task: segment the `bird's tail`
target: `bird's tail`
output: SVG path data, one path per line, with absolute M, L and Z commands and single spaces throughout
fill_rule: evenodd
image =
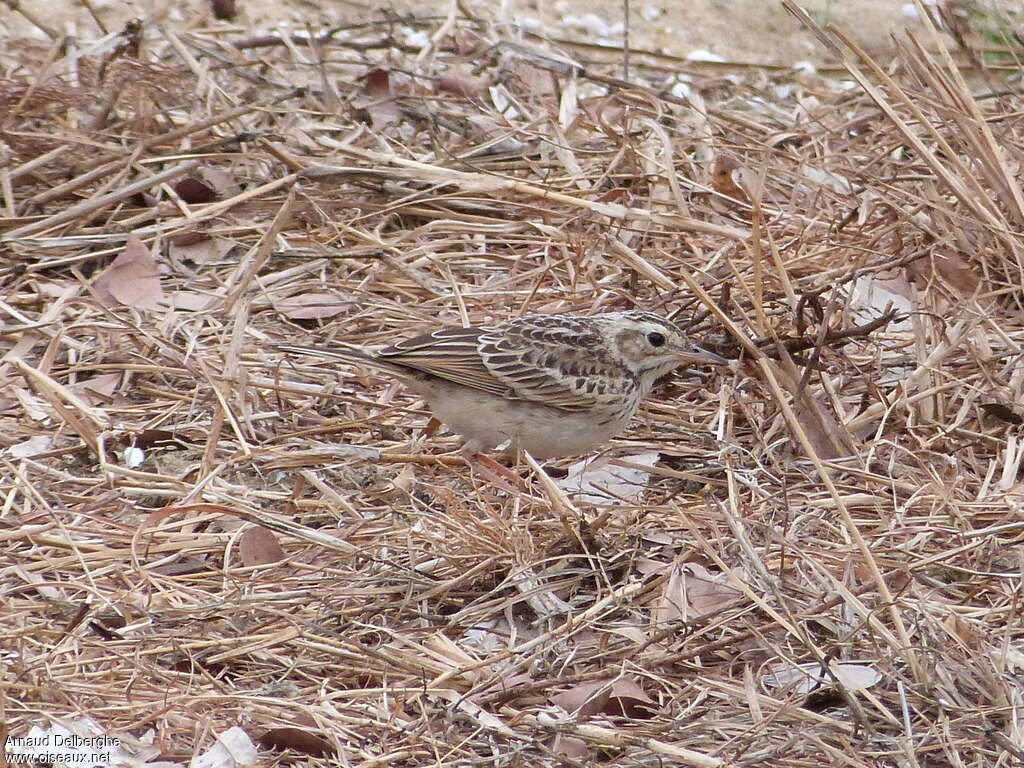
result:
M 329 348 L 284 344 L 276 344 L 271 347 L 278 351 L 315 356 L 329 360 L 367 366 L 394 374 L 409 373 L 403 367 L 354 348 L 341 347 Z

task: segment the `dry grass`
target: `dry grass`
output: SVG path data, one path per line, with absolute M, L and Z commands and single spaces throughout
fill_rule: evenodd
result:
M 184 762 L 231 725 L 274 742 L 329 751 L 309 764 L 378 765 L 1010 766 L 1021 760 L 1021 437 L 1024 246 L 1021 92 L 995 68 L 958 71 L 941 38 L 902 41 L 896 69 L 874 63 L 833 31 L 819 33 L 859 86 L 809 74 L 742 72 L 738 79 L 694 69 L 691 97 L 672 96 L 657 62 L 633 55 L 629 83 L 599 61 L 582 68 L 481 18 L 366 25 L 311 42 L 258 38 L 227 27 L 186 32 L 143 28 L 61 49 L 20 42 L 3 91 L 0 248 L 2 479 L 0 721 L 16 736 L 35 724 L 87 714 L 131 748 L 151 730 L 163 759 Z M 654 449 L 662 458 L 637 496 L 602 505 L 573 496 L 529 466 L 520 492 L 495 488 L 455 457 L 452 435 L 424 435 L 424 407 L 381 376 L 279 359 L 272 342 L 381 344 L 430 324 L 496 321 L 527 312 L 595 312 L 637 306 L 679 313 L 735 364 L 728 372 L 668 381 L 609 452 L 625 458 Z M 836 671 L 815 691 L 767 684 L 766 674 L 831 663 Z M 898 316 L 864 294 L 885 288 L 904 309 Z

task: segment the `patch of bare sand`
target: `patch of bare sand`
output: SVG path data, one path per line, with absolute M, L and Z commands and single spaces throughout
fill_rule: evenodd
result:
M 630 5 L 630 47 L 683 56 L 702 49 L 731 61 L 786 66 L 801 60 L 826 61 L 826 53 L 775 0 L 635 0 Z M 497 0 L 468 0 L 461 6 L 483 20 L 517 19 L 528 28 L 555 38 L 622 45 L 624 11 L 622 2 L 596 4 L 587 0 L 524 0 L 502 4 Z M 334 0 L 235 0 L 239 12 L 234 22 L 242 28 L 264 29 L 286 22 L 303 29 L 380 20 L 382 8 L 398 16 L 405 14 L 427 15 L 448 13 L 449 1 L 395 0 L 386 6 Z M 873 52 L 888 47 L 891 33 L 917 23 L 901 11 L 906 3 L 895 0 L 813 0 L 802 4 L 818 21 L 837 24 Z M 124 2 L 91 0 L 99 22 L 109 31 L 117 31 L 129 18 L 142 18 L 150 24 L 171 23 L 178 28 L 200 28 L 215 23 L 209 0 L 135 0 Z M 82 3 L 54 4 L 48 0 L 22 0 L 23 11 L 55 34 L 72 34 L 87 29 L 92 37 L 97 22 Z M 21 13 L 10 12 L 0 20 L 0 37 L 45 36 Z

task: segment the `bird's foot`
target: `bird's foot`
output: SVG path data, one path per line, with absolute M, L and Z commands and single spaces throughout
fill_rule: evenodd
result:
M 467 462 L 471 468 L 475 470 L 497 487 L 511 493 L 520 493 L 526 490 L 527 485 L 522 477 L 487 454 L 477 452 L 465 456 Z

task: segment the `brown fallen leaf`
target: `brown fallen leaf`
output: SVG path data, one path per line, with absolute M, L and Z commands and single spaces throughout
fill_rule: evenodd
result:
M 110 306 L 121 305 L 141 309 L 161 309 L 164 297 L 159 278 L 159 268 L 146 245 L 135 234 L 128 237 L 124 249 L 93 283 L 93 287 L 102 302 Z
M 401 110 L 395 101 L 393 95 L 389 71 L 381 68 L 376 68 L 369 71 L 364 79 L 363 92 L 362 96 L 352 101 L 352 105 L 358 110 L 364 111 L 370 117 L 372 130 L 377 131 L 391 123 L 399 121 L 402 116 Z
M 724 573 L 713 573 L 699 564 L 692 563 L 674 564 L 668 579 L 664 583 L 654 614 L 655 618 L 659 625 L 668 622 L 689 621 L 712 612 L 741 596 L 741 592 L 728 584 Z
M 585 760 L 590 755 L 590 750 L 587 742 L 582 739 L 564 734 L 557 733 L 551 748 L 552 753 L 558 757 L 567 758 L 577 761 Z
M 216 19 L 223 20 L 233 20 L 237 12 L 236 4 L 235 0 L 211 0 L 211 8 Z
M 209 185 L 194 176 L 188 176 L 175 183 L 173 189 L 186 204 L 199 204 L 212 202 L 216 199 L 217 195 L 214 189 Z
M 977 290 L 981 282 L 981 278 L 976 268 L 971 264 L 958 252 L 950 248 L 936 247 L 929 257 L 914 260 L 907 265 L 908 276 L 924 291 L 936 279 L 960 297 L 972 296 Z
M 173 264 L 177 262 L 186 262 L 197 265 L 223 261 L 236 244 L 228 239 L 211 237 L 201 232 L 190 232 L 171 240 L 168 246 L 168 255 Z
M 534 682 L 534 678 L 528 673 L 516 673 L 500 679 L 490 686 L 470 696 L 472 700 L 479 702 L 487 698 L 494 699 L 495 703 L 506 703 L 512 700 L 517 693 L 516 687 Z
M 711 186 L 715 191 L 728 198 L 748 204 L 761 199 L 760 181 L 755 173 L 733 156 L 727 153 L 720 153 L 716 156 L 710 175 Z
M 198 177 L 207 185 L 211 187 L 216 195 L 221 198 L 227 198 L 232 197 L 242 192 L 242 186 L 237 176 L 232 172 L 223 168 L 208 166 L 202 166 L 197 171 Z
M 23 458 L 35 456 L 48 451 L 53 447 L 53 437 L 42 435 L 37 435 L 6 448 L 3 452 L 14 458 Z
M 467 66 L 461 64 L 455 64 L 437 79 L 437 86 L 439 91 L 451 93 L 455 95 L 471 98 L 481 95 L 489 85 L 489 80 L 472 74 Z
M 216 297 L 191 291 L 176 291 L 169 297 L 168 304 L 168 308 L 176 311 L 195 312 L 206 310 L 217 301 Z
M 574 686 L 550 697 L 552 703 L 581 718 L 601 714 L 634 718 L 639 717 L 650 717 L 654 702 L 632 677 L 618 677 L 614 681 L 607 679 L 589 682 Z
M 522 85 L 525 92 L 530 94 L 534 98 L 542 99 L 555 96 L 558 92 L 556 74 L 548 65 L 550 61 L 546 52 L 541 51 L 536 57 L 536 61 L 545 65 L 539 66 L 531 61 L 519 58 L 506 62 L 506 69 L 510 76 L 518 78 Z M 566 64 L 566 72 L 572 71 L 573 64 Z M 533 58 L 533 54 L 529 53 L 527 58 Z
M 252 526 L 245 531 L 240 538 L 238 548 L 241 561 L 247 567 L 267 565 L 278 563 L 286 559 L 286 555 L 273 532 L 261 526 Z
M 997 419 L 1011 424 L 1018 425 L 1024 423 L 1024 417 L 1023 417 L 1004 404 L 1000 403 L 981 403 L 979 406 L 985 413 Z
M 289 749 L 299 753 L 316 757 L 327 757 L 335 754 L 335 749 L 327 739 L 318 734 L 295 727 L 281 727 L 268 730 L 257 738 L 258 743 L 266 749 L 281 751 Z
M 123 379 L 123 375 L 120 371 L 111 373 L 100 374 L 70 386 L 69 389 L 90 405 L 97 405 L 109 403 Z
M 768 690 L 787 688 L 801 694 L 809 693 L 819 688 L 830 688 L 835 686 L 837 682 L 849 691 L 854 692 L 869 688 L 881 681 L 882 675 L 870 665 L 866 664 L 838 662 L 832 661 L 829 665 L 830 674 L 822 669 L 822 664 L 814 663 L 793 665 L 780 664 L 760 678 L 761 686 Z

